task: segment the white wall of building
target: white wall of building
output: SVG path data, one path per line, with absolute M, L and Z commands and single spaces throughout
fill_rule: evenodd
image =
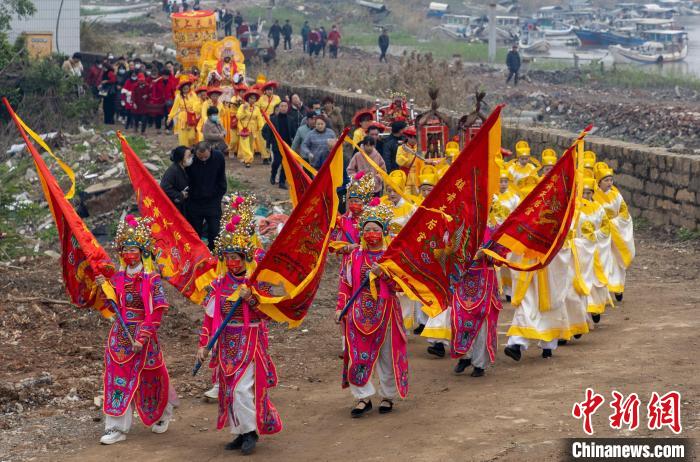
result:
M 53 45 L 54 51 L 67 55 L 80 51 L 80 0 L 32 0 L 37 10 L 33 16 L 21 20 L 13 18 L 10 25 L 9 37 L 10 43 L 14 43 L 17 37 L 26 32 L 30 33 L 49 32 L 53 34 Z

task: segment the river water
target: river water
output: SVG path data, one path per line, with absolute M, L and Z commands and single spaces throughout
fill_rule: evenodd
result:
M 661 69 L 661 73 L 690 74 L 700 78 L 700 15 L 698 16 L 682 16 L 677 18 L 676 22 L 684 27 L 688 33 L 689 41 L 688 55 L 684 61 L 664 64 Z M 552 47 L 548 55 L 534 55 L 530 57 L 538 61 L 572 61 L 574 52 L 579 58 L 582 63 L 602 59 L 606 65 L 612 65 L 613 60 L 607 49 L 581 48 L 566 46 L 565 41 L 571 37 L 563 39 L 550 41 Z M 637 65 L 655 71 L 660 68 L 655 65 Z

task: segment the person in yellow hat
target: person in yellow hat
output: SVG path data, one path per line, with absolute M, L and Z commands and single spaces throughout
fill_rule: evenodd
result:
M 449 142 L 446 146 L 445 153 L 445 157 L 436 165 L 438 177 L 441 178 L 460 153 L 458 144 L 454 142 Z
M 439 178 L 436 167 L 432 165 L 425 165 L 422 169 L 419 176 L 419 186 L 418 188 L 420 200 L 421 203 L 432 191 L 434 187 L 437 183 Z
M 516 159 L 509 162 L 508 171 L 515 185 L 519 187 L 520 181 L 530 176 L 534 176 L 537 177 L 537 167 L 532 161 L 530 148 L 526 141 L 519 141 L 516 145 Z
M 182 79 L 178 86 L 178 90 L 167 118 L 167 124 L 174 121 L 173 131 L 178 137 L 179 145 L 190 147 L 196 143 L 197 133 L 196 129 L 200 112 L 200 105 L 197 97 L 192 91 L 192 82 L 188 79 Z
M 276 81 L 270 80 L 261 85 L 262 94 L 257 104 L 261 111 L 271 117 L 273 114 L 275 109 L 281 101 L 280 97 L 273 92 L 278 87 L 278 83 Z M 261 143 L 261 152 L 263 164 L 270 164 L 270 151 L 263 138 L 261 133 L 257 136 Z M 259 130 L 263 130 L 261 126 Z
M 424 161 L 417 156 L 417 136 L 415 127 L 408 127 L 403 131 L 406 138 L 406 142 L 398 147 L 396 155 L 396 164 L 407 174 L 406 192 L 417 197 L 418 193 L 419 180 L 418 177 L 424 165 Z
M 615 296 L 619 302 L 623 299 L 626 271 L 635 256 L 635 248 L 633 228 L 633 223 L 626 203 L 620 192 L 614 185 L 613 171 L 605 162 L 596 162 L 594 166 L 594 175 L 598 186 L 594 194 L 595 201 L 602 205 L 610 222 L 612 254 L 612 263 L 608 277 L 608 288 Z
M 540 173 L 540 179 L 550 172 L 553 168 L 557 161 L 557 157 L 556 153 L 553 149 L 549 148 L 542 151 L 542 159 Z
M 594 200 L 594 195 L 596 184 L 594 178 L 584 178 L 583 183 L 583 197 L 578 206 L 578 221 L 574 240 L 575 250 L 577 254 L 582 278 L 589 291 L 587 310 L 595 323 L 600 322 L 600 316 L 608 305 L 613 306 L 608 289 L 608 275 L 611 262 L 610 241 L 610 222 L 603 206 Z
M 584 151 L 583 157 L 583 161 L 584 173 L 588 174 L 591 179 L 595 176 L 593 171 L 597 158 L 596 154 L 592 151 Z
M 248 169 L 253 160 L 255 152 L 260 152 L 259 142 L 256 135 L 263 127 L 264 121 L 259 108 L 256 104 L 259 96 L 258 90 L 249 90 L 243 96 L 244 103 L 241 104 L 237 112 L 238 133 L 239 137 L 238 148 L 238 158 Z
M 510 184 L 510 176 L 507 170 L 500 169 L 499 192 L 493 196 L 491 208 L 489 215 L 489 227 L 494 230 L 503 223 L 508 216 L 518 205 L 521 199 L 517 192 L 513 190 Z M 496 268 L 496 272 L 501 290 L 509 302 L 512 295 L 512 279 L 511 270 L 505 266 Z

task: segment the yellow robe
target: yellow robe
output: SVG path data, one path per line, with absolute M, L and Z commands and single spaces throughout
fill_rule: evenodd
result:
M 612 261 L 611 270 L 608 276 L 608 289 L 614 293 L 623 293 L 626 276 L 626 271 L 635 256 L 635 248 L 632 219 L 629 213 L 627 205 L 618 189 L 613 186 L 607 193 L 598 188 L 594 194 L 595 201 L 601 204 L 605 211 L 610 222 Z
M 263 129 L 264 121 L 259 108 L 255 105 L 252 106 L 247 103 L 242 103 L 237 112 L 239 140 L 238 145 L 238 159 L 245 164 L 249 164 L 253 161 L 255 152 L 261 152 L 256 134 Z M 244 129 L 248 131 L 248 136 L 241 136 Z
M 408 169 L 406 187 L 406 192 L 412 195 L 419 195 L 419 191 L 418 189 L 420 184 L 419 175 L 425 163 L 415 155 L 415 151 L 404 145 L 400 145 L 397 151 L 396 160 L 397 164 L 404 169 Z
M 196 127 L 187 125 L 187 112 L 191 112 L 196 114 L 200 114 L 200 100 L 195 94 L 191 92 L 183 99 L 181 92 L 177 92 L 173 105 L 168 115 L 167 122 L 174 121 L 173 130 L 178 137 L 179 144 L 184 146 L 191 147 L 197 142 L 197 132 Z
M 352 140 L 358 145 L 360 145 L 362 141 L 365 137 L 366 135 L 366 131 L 360 127 L 358 127 L 353 131 Z
M 270 118 L 274 113 L 274 109 L 281 101 L 280 97 L 274 94 L 270 97 L 264 94 L 263 94 L 257 102 L 256 104 L 260 110 L 260 111 L 266 113 Z M 263 159 L 269 159 L 271 155 L 267 148 L 266 142 L 262 135 L 263 123 L 259 128 L 255 135 L 257 138 L 256 142 L 259 147 L 259 151 Z
M 525 166 L 521 166 L 516 160 L 507 167 L 509 173 L 510 173 L 513 183 L 518 190 L 521 186 L 520 181 L 530 176 L 537 176 L 538 168 L 534 164 L 530 163 L 526 164 Z
M 239 140 L 237 120 L 237 112 L 239 108 L 242 103 L 242 99 L 239 96 L 235 95 L 231 99 L 232 106 L 229 110 L 229 114 L 228 121 L 230 128 L 228 132 L 228 136 L 227 141 L 229 148 L 229 153 L 237 153 Z M 230 119 L 235 119 L 234 122 Z
M 605 311 L 606 305 L 612 306 L 612 301 L 609 294 L 608 283 L 609 264 L 611 264 L 610 245 L 610 222 L 603 207 L 596 202 L 582 199 L 579 208 L 578 224 L 574 241 L 580 273 L 583 280 L 590 292 L 588 299 L 588 313 L 601 314 Z

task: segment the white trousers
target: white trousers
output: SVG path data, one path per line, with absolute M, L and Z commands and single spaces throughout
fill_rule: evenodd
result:
M 394 400 L 398 395 L 393 365 L 391 342 L 391 335 L 388 331 L 380 351 L 378 358 L 375 364 L 375 371 L 379 379 L 381 397 Z M 372 381 L 372 376 L 364 386 L 359 387 L 350 383 L 350 391 L 356 399 L 365 399 L 375 395 L 376 391 Z
M 482 369 L 486 369 L 490 358 L 489 357 L 487 347 L 487 324 L 484 322 L 481 327 L 469 350 L 465 356 L 465 358 L 471 359 L 472 366 Z
M 508 336 L 507 346 L 520 345 L 521 349 L 527 350 L 529 345 L 530 340 L 526 338 L 519 336 Z M 547 342 L 540 340 L 537 342 L 537 346 L 542 349 L 548 349 L 553 350 L 557 348 L 558 344 L 558 339 L 554 339 L 554 340 Z
M 134 403 L 132 402 L 127 410 L 123 415 L 118 417 L 107 415 L 105 417 L 105 429 L 108 430 L 114 429 L 124 433 L 128 433 L 133 423 Z M 165 408 L 162 416 L 160 420 L 165 421 L 172 420 L 174 407 L 169 401 Z
M 255 363 L 251 362 L 238 383 L 233 393 L 234 397 L 233 401 L 230 405 L 228 415 L 231 433 L 239 435 L 253 431 L 257 431 L 257 425 L 255 405 L 255 376 L 254 371 L 255 367 Z

